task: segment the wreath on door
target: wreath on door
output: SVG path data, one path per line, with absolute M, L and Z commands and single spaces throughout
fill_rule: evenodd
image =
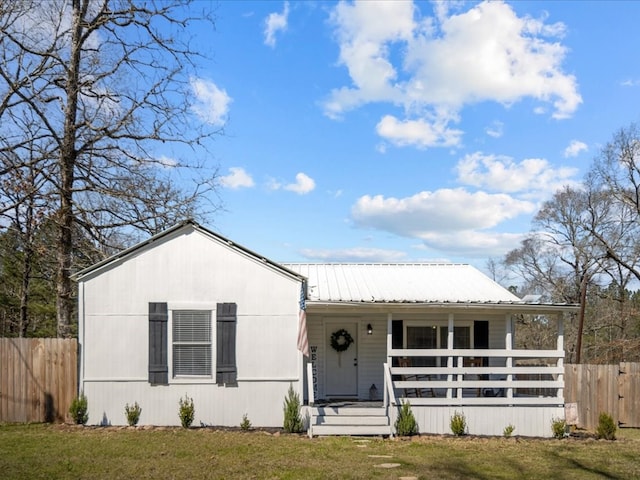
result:
M 349 332 L 344 329 L 340 329 L 332 333 L 331 338 L 331 344 L 332 348 L 338 352 L 346 351 L 353 342 L 354 341 L 352 337 Z

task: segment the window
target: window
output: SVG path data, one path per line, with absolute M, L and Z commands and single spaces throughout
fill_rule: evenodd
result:
M 448 325 L 422 325 L 410 324 L 406 326 L 406 348 L 411 349 L 448 349 Z M 469 326 L 454 326 L 453 335 L 453 349 L 466 349 L 471 348 L 472 340 L 472 328 Z M 446 367 L 447 360 L 446 357 L 427 357 L 413 357 L 412 361 L 414 366 L 435 366 L 439 364 Z
M 454 326 L 453 345 L 453 349 L 467 349 L 471 348 L 471 326 Z M 447 348 L 448 328 L 447 326 L 440 327 L 441 347 L 439 348 Z
M 407 341 L 406 348 L 411 349 L 433 349 L 438 348 L 437 341 L 437 330 L 435 326 L 407 326 Z M 435 366 L 436 361 L 435 357 L 413 357 L 412 362 L 413 366 Z
M 173 323 L 172 335 L 173 343 L 173 376 L 212 376 L 212 370 L 211 312 L 202 310 L 175 310 L 172 315 Z

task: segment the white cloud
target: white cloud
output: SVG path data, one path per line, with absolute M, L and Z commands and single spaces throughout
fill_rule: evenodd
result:
M 640 86 L 640 79 L 626 79 L 620 83 L 621 86 L 628 87 L 636 87 Z
M 546 160 L 533 158 L 515 162 L 511 157 L 487 154 L 481 152 L 465 155 L 458 163 L 456 167 L 459 182 L 475 187 L 510 193 L 544 194 L 551 193 L 565 185 L 577 183 L 573 178 L 579 171 L 575 168 L 565 167 L 555 168 Z
M 289 7 L 289 2 L 284 2 L 283 13 L 271 13 L 265 20 L 265 25 L 264 34 L 265 38 L 264 43 L 273 48 L 276 44 L 276 33 L 280 31 L 285 31 L 288 23 Z
M 463 188 L 420 192 L 410 197 L 398 199 L 390 197 L 364 195 L 352 207 L 351 216 L 356 226 L 389 232 L 403 237 L 420 239 L 427 247 L 443 251 L 479 255 L 501 255 L 510 248 L 515 247 L 522 236 L 517 234 L 489 232 L 503 222 L 534 211 L 535 205 L 530 202 L 516 199 L 506 194 L 490 194 L 482 192 L 471 193 Z
M 310 177 L 303 173 L 298 173 L 296 176 L 296 182 L 288 184 L 283 187 L 286 190 L 292 191 L 298 194 L 303 195 L 309 193 L 315 189 L 315 181 Z
M 446 123 L 441 122 L 433 123 L 429 123 L 426 119 L 408 120 L 400 120 L 390 115 L 386 115 L 381 120 L 376 127 L 377 133 L 383 138 L 398 146 L 415 146 L 418 148 L 424 148 L 436 146 L 454 146 L 458 144 L 463 131 L 446 128 Z
M 478 258 L 501 257 L 507 252 L 517 247 L 526 234 L 518 233 L 505 233 L 487 232 L 470 230 L 451 233 L 431 232 L 422 238 L 423 242 L 429 247 L 433 249 L 454 253 L 460 255 Z
M 300 251 L 301 255 L 310 260 L 324 262 L 354 262 L 358 263 L 377 262 L 385 262 L 389 263 L 400 262 L 406 259 L 406 253 L 401 251 L 362 247 L 357 248 L 337 249 L 336 250 L 326 249 L 304 249 Z
M 398 145 L 432 146 L 461 142 L 461 132 L 451 129 L 449 125 L 458 122 L 460 112 L 466 105 L 489 101 L 509 106 L 527 97 L 538 101 L 534 108 L 551 105 L 553 118 L 570 117 L 582 101 L 575 76 L 562 72 L 562 65 L 567 49 L 560 42 L 565 29 L 563 23 L 547 24 L 544 20 L 518 16 L 510 6 L 502 2 L 482 2 L 460 13 L 456 8 L 440 8 L 436 2 L 437 17 L 415 21 L 416 11 L 412 2 L 373 2 L 339 3 L 331 15 L 340 49 L 339 63 L 347 67 L 352 85 L 334 89 L 324 103 L 325 114 L 332 118 L 338 118 L 348 111 L 367 103 L 378 102 L 390 103 L 404 108 L 406 119 L 399 120 L 387 115 L 378 123 L 378 133 L 383 136 L 387 131 L 384 126 L 394 127 Z M 397 131 L 400 126 L 419 130 L 417 142 L 414 135 L 401 135 Z M 456 133 L 439 142 L 434 140 L 434 131 Z
M 271 177 L 267 182 L 267 187 L 271 190 L 277 190 L 282 189 L 294 192 L 300 195 L 308 194 L 315 189 L 315 181 L 311 177 L 301 172 L 296 175 L 296 181 L 293 183 L 285 184 Z
M 564 152 L 564 156 L 565 158 L 578 156 L 582 151 L 588 151 L 588 145 L 583 142 L 576 140 L 572 140 L 569 145 Z
M 178 161 L 173 158 L 168 157 L 164 155 L 162 155 L 156 159 L 158 164 L 163 167 L 166 168 L 171 168 L 176 167 L 179 163 Z
M 461 188 L 421 192 L 406 198 L 385 197 L 381 195 L 371 196 L 367 195 L 360 197 L 352 208 L 352 217 L 357 225 L 392 232 L 402 236 L 417 238 L 423 238 L 431 232 L 451 232 L 492 228 L 504 221 L 525 213 L 532 213 L 535 205 L 530 202 L 516 199 L 506 194 L 490 194 L 482 192 L 473 193 Z
M 225 187 L 233 189 L 245 188 L 249 188 L 254 186 L 254 180 L 243 168 L 239 167 L 229 167 L 230 175 L 222 176 L 220 179 L 221 184 Z
M 504 124 L 499 121 L 495 121 L 485 128 L 485 133 L 490 136 L 494 138 L 499 138 L 503 136 L 504 130 Z
M 194 112 L 200 119 L 209 124 L 216 126 L 223 126 L 226 120 L 232 99 L 225 90 L 217 87 L 216 84 L 210 81 L 196 78 L 190 80 L 191 87 L 196 99 L 196 103 L 191 107 Z

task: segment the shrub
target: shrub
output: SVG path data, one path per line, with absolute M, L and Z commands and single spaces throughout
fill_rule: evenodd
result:
M 284 406 L 284 418 L 283 427 L 285 432 L 290 433 L 300 433 L 303 429 L 303 423 L 300 414 L 300 402 L 299 395 L 294 390 L 291 384 L 290 385 L 287 397 L 285 397 Z
M 552 421 L 552 429 L 553 437 L 559 439 L 564 438 L 566 434 L 566 429 L 567 425 L 565 419 L 559 418 L 553 418 Z
M 125 406 L 125 411 L 127 422 L 129 426 L 134 426 L 138 423 L 141 413 L 141 408 L 137 402 L 133 402 L 135 403 L 131 406 L 127 403 Z
M 396 434 L 399 436 L 411 436 L 416 434 L 418 430 L 417 423 L 413 414 L 409 402 L 403 402 L 399 412 L 398 418 L 396 420 L 395 424 Z
M 466 418 L 464 414 L 456 411 L 451 418 L 450 423 L 450 427 L 453 434 L 457 436 L 461 436 L 467 434 L 467 429 Z
M 73 400 L 69 409 L 69 412 L 72 418 L 75 423 L 81 425 L 85 425 L 88 420 L 88 401 L 86 396 L 81 391 L 80 395 Z
M 615 440 L 617 427 L 611 415 L 604 412 L 599 414 L 599 420 L 596 432 L 597 438 L 602 439 L 611 440 Z
M 193 399 L 187 396 L 186 394 L 184 398 L 180 398 L 179 403 L 179 415 L 181 422 L 182 427 L 186 428 L 190 427 L 194 419 L 195 413 L 195 409 Z
M 510 438 L 515 430 L 515 426 L 511 424 L 510 424 L 506 426 L 503 431 L 503 434 L 505 438 Z
M 242 418 L 241 425 L 240 423 L 240 428 L 244 431 L 246 431 L 250 429 L 252 425 L 248 418 L 248 415 L 245 413 Z

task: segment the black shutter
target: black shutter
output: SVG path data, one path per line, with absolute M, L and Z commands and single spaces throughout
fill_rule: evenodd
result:
M 168 312 L 167 303 L 149 303 L 149 382 L 156 385 L 161 384 L 165 385 L 168 384 L 168 360 L 167 349 L 168 337 L 167 333 L 168 317 Z
M 236 384 L 237 378 L 236 355 L 236 335 L 237 313 L 237 304 L 233 303 L 218 303 L 216 311 L 217 326 L 216 345 L 217 343 L 216 380 L 216 384 Z

